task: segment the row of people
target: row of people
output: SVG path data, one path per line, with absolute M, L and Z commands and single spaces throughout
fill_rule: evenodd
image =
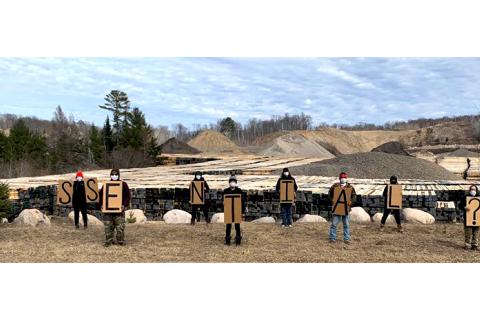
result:
M 131 193 L 127 183 L 122 180 L 122 213 L 105 214 L 105 245 L 108 246 L 114 243 L 114 234 L 116 233 L 117 244 L 125 245 L 125 210 L 130 203 Z M 79 228 L 80 213 L 82 214 L 84 229 L 88 227 L 87 204 L 85 197 L 85 186 L 82 172 L 78 172 L 74 181 L 72 203 L 74 211 L 75 228 Z M 477 186 L 472 185 L 467 195 L 463 197 L 458 206 L 464 213 L 465 249 L 478 250 L 478 236 L 480 227 L 474 226 L 466 226 L 466 215 L 469 209 L 467 205 L 467 196 L 474 197 L 480 196 Z M 343 214 L 336 214 L 332 209 L 332 217 L 329 232 L 329 241 L 333 244 L 337 239 L 337 226 L 341 222 L 343 226 L 343 239 L 346 244 L 350 244 L 349 209 Z M 348 181 L 348 175 L 343 171 L 339 176 L 339 181 L 331 186 L 328 193 L 330 201 L 334 199 L 335 190 L 349 190 L 348 208 L 358 205 L 355 189 Z M 224 198 L 238 194 L 241 202 L 241 213 L 245 214 L 247 210 L 245 194 L 239 187 L 236 177 L 232 176 L 228 179 L 229 187 L 223 190 Z M 388 215 L 393 214 L 399 232 L 403 232 L 400 214 L 400 209 L 387 208 L 388 184 L 382 193 L 385 201 L 384 211 L 380 225 L 380 231 L 383 231 Z M 232 225 L 235 229 L 235 244 L 240 245 L 242 240 L 241 225 L 241 218 L 236 220 L 232 217 L 226 224 L 225 237 L 225 244 L 230 246 Z M 292 209 L 295 204 L 295 197 L 293 201 L 280 203 L 280 207 L 282 222 L 282 227 L 292 227 Z M 208 203 L 205 198 L 202 204 L 191 203 L 192 225 L 200 218 L 200 212 L 203 212 L 206 223 L 210 223 L 210 218 L 208 212 Z M 287 180 L 292 182 L 294 198 L 298 188 L 296 181 L 288 168 L 284 168 L 275 188 L 277 193 L 280 193 L 281 184 Z M 201 172 L 196 172 L 192 182 L 202 182 L 202 193 L 206 194 L 210 189 Z M 111 181 L 121 181 L 119 169 L 113 169 L 110 174 Z M 398 179 L 393 175 L 390 179 L 390 185 L 398 185 Z M 100 208 L 104 197 L 100 197 Z M 192 185 L 189 190 L 193 195 Z M 102 195 L 102 189 L 98 194 Z

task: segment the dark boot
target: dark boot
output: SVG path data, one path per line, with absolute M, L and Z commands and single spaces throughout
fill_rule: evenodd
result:
M 231 238 L 230 237 L 226 237 L 225 240 L 225 245 L 230 246 L 231 242 Z
M 195 225 L 195 220 L 196 220 L 192 215 L 191 221 L 191 225 Z
M 81 227 L 77 224 L 76 226 L 75 224 L 75 228 L 78 229 Z
M 237 246 L 241 245 L 241 241 L 242 237 L 236 237 L 235 239 L 235 243 Z

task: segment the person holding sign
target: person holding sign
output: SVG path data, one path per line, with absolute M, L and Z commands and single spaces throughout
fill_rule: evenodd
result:
M 278 180 L 276 186 L 276 192 L 279 193 L 280 199 L 280 206 L 282 218 L 282 227 L 292 227 L 292 208 L 295 204 L 295 193 L 298 189 L 295 179 L 291 176 L 288 168 L 284 168 L 282 174 Z
M 114 238 L 116 233 L 117 245 L 125 245 L 125 211 L 130 202 L 131 196 L 130 190 L 128 184 L 120 179 L 120 171 L 117 169 L 113 169 L 110 174 L 111 180 L 110 182 L 105 182 L 100 191 L 100 207 L 105 216 L 104 220 L 105 226 L 105 246 L 107 247 L 114 244 Z
M 477 185 L 471 185 L 469 189 L 469 193 L 461 200 L 458 207 L 464 212 L 463 218 L 464 222 L 465 242 L 464 249 L 478 250 L 478 240 L 480 221 L 480 197 Z
M 86 191 L 85 184 L 83 180 L 84 179 L 83 172 L 79 171 L 76 175 L 76 179 L 73 183 L 73 187 L 72 204 L 74 211 L 74 215 L 75 227 L 79 230 L 79 213 L 81 212 L 83 220 L 84 229 L 88 228 L 87 204 Z
M 330 243 L 335 243 L 337 235 L 336 232 L 337 226 L 341 220 L 342 221 L 343 227 L 343 238 L 345 243 L 349 245 L 350 241 L 349 219 L 348 214 L 352 206 L 354 206 L 356 202 L 356 193 L 354 187 L 347 182 L 347 174 L 343 171 L 339 176 L 340 182 L 332 185 L 329 191 L 329 198 L 332 204 L 332 220 L 329 237 Z
M 391 212 L 394 216 L 395 220 L 397 224 L 397 228 L 398 232 L 403 232 L 403 228 L 401 224 L 400 214 L 400 210 L 402 207 L 402 189 L 401 185 L 398 185 L 398 180 L 396 176 L 390 176 L 390 184 L 385 187 L 383 194 L 384 199 L 385 203 L 384 208 L 384 212 L 381 220 L 380 231 L 383 232 L 386 221 Z
M 232 223 L 235 224 L 235 229 L 236 233 L 235 244 L 240 246 L 242 240 L 240 225 L 242 221 L 242 216 L 245 211 L 246 213 L 246 200 L 241 189 L 237 185 L 237 180 L 233 175 L 229 179 L 229 188 L 224 189 L 223 201 L 224 207 L 224 221 L 226 225 L 226 231 L 225 244 L 229 246 L 231 241 L 231 233 Z
M 206 193 L 209 191 L 209 187 L 207 183 L 203 177 L 201 172 L 197 171 L 193 180 L 190 185 L 190 203 L 192 207 L 192 212 L 191 225 L 194 225 L 197 218 L 197 211 L 203 211 L 205 219 L 207 224 L 210 223 L 208 212 L 208 205 L 206 197 Z M 198 220 L 200 220 L 200 213 L 198 213 Z

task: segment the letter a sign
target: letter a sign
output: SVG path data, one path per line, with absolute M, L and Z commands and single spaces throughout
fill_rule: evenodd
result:
M 334 189 L 334 193 L 332 201 L 332 212 L 336 215 L 347 215 L 350 209 L 351 201 L 352 188 L 348 187 L 344 188 L 339 187 L 335 187 Z

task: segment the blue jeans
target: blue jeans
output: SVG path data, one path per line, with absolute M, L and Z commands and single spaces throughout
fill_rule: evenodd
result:
M 337 226 L 341 220 L 343 224 L 343 238 L 346 242 L 350 240 L 349 219 L 348 215 L 343 216 L 337 215 L 333 215 L 332 218 L 332 222 L 330 228 L 330 240 L 336 240 L 337 235 L 336 237 Z
M 283 225 L 291 225 L 292 223 L 292 205 L 290 204 L 281 204 L 282 226 Z

